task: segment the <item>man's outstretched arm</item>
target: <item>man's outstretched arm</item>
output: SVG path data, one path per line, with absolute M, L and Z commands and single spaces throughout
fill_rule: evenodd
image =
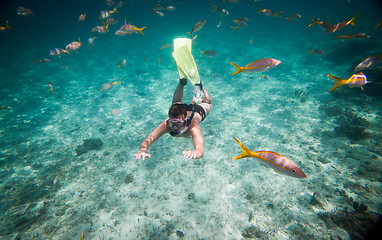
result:
M 151 157 L 151 155 L 147 153 L 147 151 L 151 144 L 152 144 L 164 134 L 168 131 L 166 123 L 166 120 L 165 120 L 143 141 L 140 147 L 140 149 L 138 153 L 134 155 L 136 159 L 140 159 L 145 160 L 145 157 Z

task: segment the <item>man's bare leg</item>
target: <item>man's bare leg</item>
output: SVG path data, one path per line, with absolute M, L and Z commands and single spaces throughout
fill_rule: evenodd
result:
M 174 93 L 172 101 L 173 104 L 177 102 L 182 102 L 183 94 L 183 89 L 184 87 L 187 83 L 187 79 L 185 78 L 182 79 L 181 78 Z

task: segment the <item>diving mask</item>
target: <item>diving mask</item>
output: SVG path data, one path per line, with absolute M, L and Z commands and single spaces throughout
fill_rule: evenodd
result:
M 167 126 L 170 128 L 172 129 L 170 130 L 176 131 L 180 129 L 186 125 L 187 121 L 188 120 L 178 119 L 168 119 L 166 122 Z

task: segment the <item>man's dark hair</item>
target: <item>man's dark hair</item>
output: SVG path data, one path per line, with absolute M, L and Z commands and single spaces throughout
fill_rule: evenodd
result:
M 185 117 L 187 116 L 187 112 L 186 107 L 184 104 L 173 104 L 170 108 L 168 114 L 170 118 L 175 118 L 179 116 L 184 115 Z

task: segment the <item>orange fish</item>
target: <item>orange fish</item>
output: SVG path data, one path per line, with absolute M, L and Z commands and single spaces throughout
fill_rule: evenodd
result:
M 80 240 L 83 240 L 84 231 L 82 231 L 80 236 Z
M 238 140 L 234 138 L 237 142 L 242 150 L 241 154 L 234 158 L 231 159 L 236 160 L 243 158 L 250 157 L 256 158 L 260 162 L 272 168 L 276 172 L 280 174 L 284 174 L 291 177 L 300 178 L 305 178 L 307 177 L 303 171 L 294 163 L 289 159 L 282 155 L 274 152 L 268 151 L 258 151 L 254 152 L 250 150 L 245 146 Z
M 76 41 L 74 41 L 67 45 L 66 48 L 67 51 L 71 51 L 78 50 L 81 46 L 81 44 L 80 37 L 78 42 Z
M 333 87 L 327 92 L 331 92 L 336 89 L 346 84 L 347 85 L 351 88 L 356 87 L 360 87 L 362 91 L 363 90 L 363 86 L 368 83 L 370 82 L 368 81 L 367 80 L 367 76 L 361 72 L 354 74 L 349 78 L 347 79 L 341 79 L 341 78 L 326 74 L 328 75 L 325 76 L 329 77 L 334 80 L 334 84 Z
M 235 75 L 244 71 L 253 72 L 263 72 L 267 70 L 271 69 L 275 67 L 281 63 L 281 61 L 279 60 L 274 59 L 270 58 L 265 58 L 267 59 L 260 59 L 254 62 L 248 64 L 244 67 L 240 67 L 240 66 L 234 63 L 230 62 L 228 62 L 236 68 L 236 71 L 231 75 Z
M 53 86 L 52 82 L 49 82 L 48 85 L 51 92 L 54 93 Z

